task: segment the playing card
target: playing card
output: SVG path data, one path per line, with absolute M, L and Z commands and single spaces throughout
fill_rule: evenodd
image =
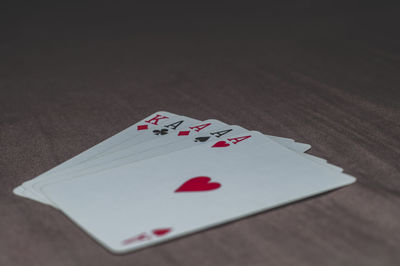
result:
M 244 135 L 231 137 L 144 160 L 89 175 L 52 184 L 42 188 L 42 192 L 83 229 L 110 250 L 118 254 L 168 240 L 263 211 L 272 208 L 337 188 L 354 182 L 354 178 L 319 164 L 281 146 L 258 132 L 251 132 Z
M 83 163 L 94 156 L 105 151 L 111 147 L 129 140 L 136 139 L 140 142 L 143 142 L 154 136 L 148 132 L 154 127 L 161 125 L 178 116 L 169 112 L 159 111 L 149 116 L 115 135 L 96 145 L 82 153 L 53 168 L 33 179 L 23 183 L 22 188 L 15 189 L 13 192 L 18 195 L 25 197 L 47 204 L 46 199 L 40 194 L 36 193 L 31 189 L 31 185 L 41 179 L 43 179 L 57 172 L 72 166 L 76 164 Z

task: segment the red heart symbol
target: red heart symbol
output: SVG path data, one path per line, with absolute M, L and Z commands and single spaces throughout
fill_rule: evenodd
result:
M 161 229 L 157 229 L 151 230 L 153 231 L 151 232 L 157 236 L 161 236 L 166 234 L 170 232 L 171 230 L 171 228 L 159 228 Z
M 226 147 L 231 145 L 225 141 L 220 141 L 216 143 L 211 147 Z
M 175 192 L 186 192 L 201 191 L 205 191 L 217 189 L 221 186 L 221 184 L 217 182 L 210 182 L 211 178 L 204 176 L 198 176 L 200 177 L 195 177 L 190 179 L 181 185 Z

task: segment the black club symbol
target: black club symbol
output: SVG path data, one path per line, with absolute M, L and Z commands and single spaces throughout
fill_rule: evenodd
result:
M 156 135 L 164 135 L 168 134 L 168 129 L 162 129 L 160 130 L 153 130 L 153 133 Z

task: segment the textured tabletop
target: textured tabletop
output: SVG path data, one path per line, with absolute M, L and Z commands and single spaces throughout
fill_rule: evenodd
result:
M 275 1 L 262 8 L 226 5 L 170 6 L 115 6 L 13 7 L 1 18 L 0 73 L 0 265 L 62 266 L 71 265 L 165 265 L 169 266 L 224 265 L 234 266 L 253 265 L 340 266 L 349 265 L 400 265 L 400 68 L 399 7 L 391 3 L 372 5 L 332 1 L 323 4 L 318 1 L 290 1 L 285 4 Z M 12 188 L 36 176 L 122 130 L 159 109 L 203 120 L 213 118 L 269 134 L 291 138 L 312 145 L 310 153 L 324 158 L 359 179 L 356 183 L 344 188 L 172 241 L 122 256 L 111 255 L 56 209 L 12 195 Z

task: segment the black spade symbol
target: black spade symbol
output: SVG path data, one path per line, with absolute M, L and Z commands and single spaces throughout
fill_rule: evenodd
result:
M 195 137 L 195 142 L 203 142 L 207 141 L 210 137 L 197 137 L 196 139 Z

